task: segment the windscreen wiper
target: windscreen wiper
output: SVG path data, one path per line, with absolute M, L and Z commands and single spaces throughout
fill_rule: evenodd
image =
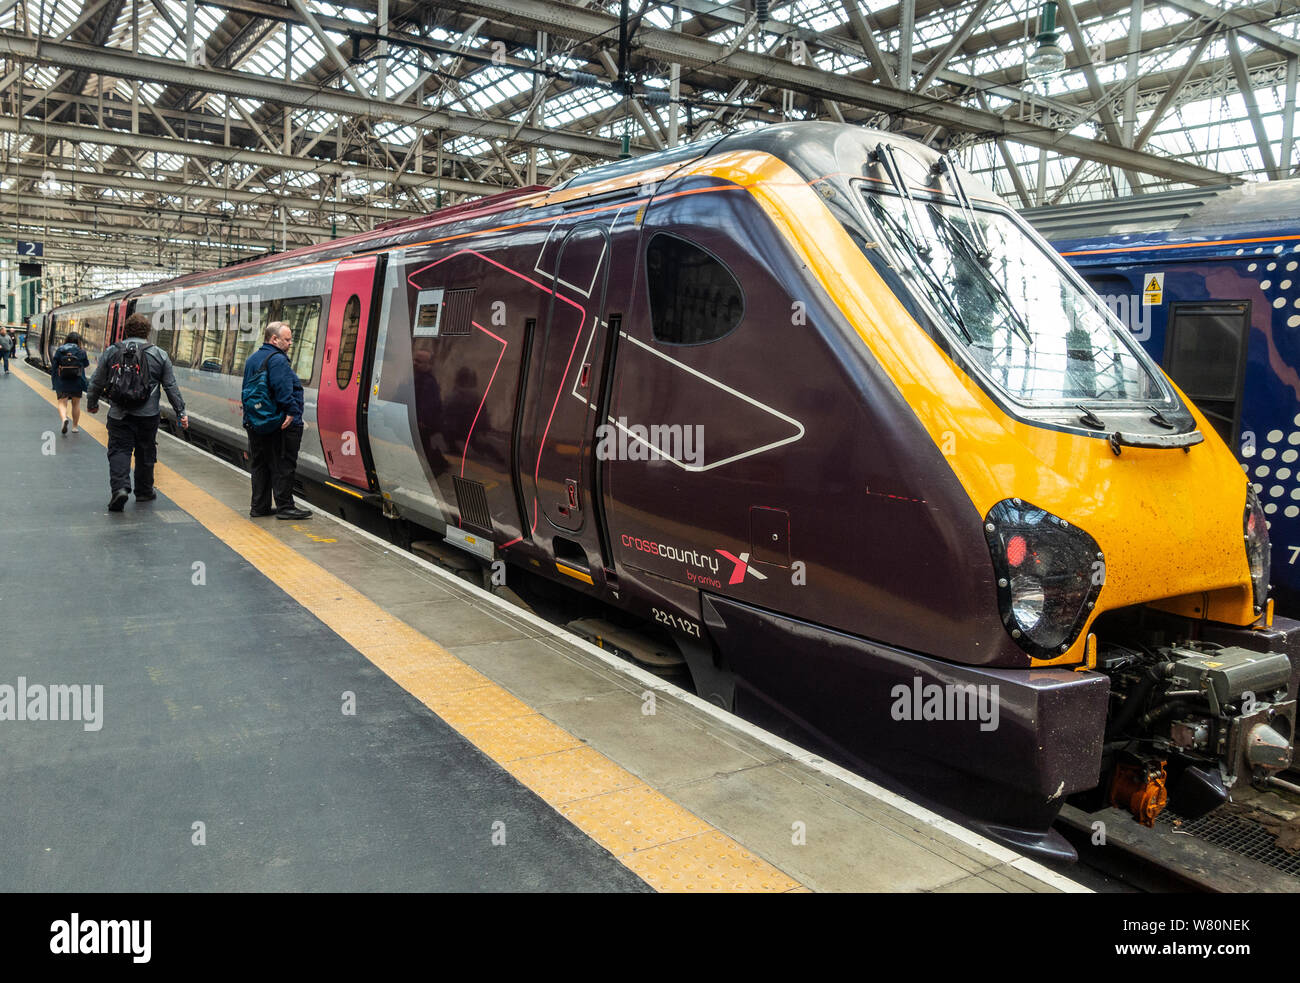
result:
M 979 250 L 953 221 L 942 213 L 938 206 L 931 205 L 930 210 L 936 226 L 943 231 L 951 246 L 958 248 L 982 271 L 982 281 L 992 292 L 1010 318 L 1017 333 L 1028 347 L 1033 347 L 1034 341 L 1027 325 L 1016 308 L 1004 286 L 993 276 L 988 263 Z
M 983 230 L 978 221 L 958 169 L 946 154 L 939 157 L 933 168 L 935 175 L 946 176 L 974 238 L 974 243 L 950 220 L 936 208 L 935 212 L 945 227 L 955 234 L 965 250 L 987 269 L 991 267 L 992 251 Z M 1026 344 L 1032 347 L 1033 340 L 1026 324 L 1015 307 L 1006 288 L 992 276 L 991 271 L 988 278 L 1011 315 L 1019 334 Z
M 973 344 L 974 340 L 966 326 L 958 307 L 952 299 L 943 283 L 930 266 L 928 256 L 929 250 L 922 251 L 920 246 L 906 229 L 882 206 L 872 197 L 870 201 L 871 210 L 882 223 L 888 226 L 898 241 L 905 246 L 914 258 L 914 269 L 922 275 L 929 286 L 969 344 Z
M 931 251 L 929 244 L 921 241 L 917 232 L 920 226 L 915 200 L 898 164 L 893 145 L 882 141 L 877 146 L 873 156 L 880 163 L 896 192 L 903 201 L 905 220 L 909 228 L 913 232 L 914 246 L 922 255 L 927 257 Z
M 1153 415 L 1148 419 L 1152 422 L 1165 429 L 1171 430 L 1176 429 L 1176 425 L 1168 419 L 1158 407 L 1150 405 L 1146 408 L 1151 411 Z
M 1092 429 L 1105 431 L 1106 425 L 1102 419 L 1096 415 L 1096 413 L 1082 404 L 1076 404 L 1077 408 L 1083 412 L 1079 419 L 1087 426 Z
M 949 183 L 976 240 L 975 251 L 981 262 L 987 265 L 991 259 L 992 253 L 982 229 L 976 220 L 974 211 L 957 168 L 945 154 L 937 159 L 933 169 L 936 175 L 947 175 Z

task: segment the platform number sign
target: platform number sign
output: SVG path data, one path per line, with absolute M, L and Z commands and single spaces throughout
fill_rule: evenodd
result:
M 39 258 L 43 257 L 43 242 L 33 241 L 16 240 L 16 250 L 18 255 L 23 258 Z

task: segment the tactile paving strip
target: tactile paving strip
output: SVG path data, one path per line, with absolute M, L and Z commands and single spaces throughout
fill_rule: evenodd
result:
M 800 885 L 745 850 L 720 832 L 712 831 L 660 846 L 654 847 L 623 858 L 623 862 L 660 892 L 784 892 L 797 889 Z
M 595 751 L 354 589 L 166 466 L 157 465 L 158 490 L 251 563 L 395 681 L 622 862 L 658 891 L 790 892 L 802 885 Z M 101 443 L 106 443 L 106 429 L 96 421 L 83 428 Z M 24 376 L 24 381 L 52 402 L 52 398 Z

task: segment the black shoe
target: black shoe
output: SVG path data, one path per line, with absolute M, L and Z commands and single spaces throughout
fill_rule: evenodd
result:
M 273 508 L 269 510 L 258 510 L 250 509 L 249 516 L 254 518 L 271 516 L 277 513 L 276 509 Z
M 69 424 L 69 420 L 65 419 L 62 424 L 62 434 L 66 435 L 68 430 Z
M 143 495 L 137 492 L 135 496 L 137 502 L 148 501 L 154 501 L 157 497 L 156 493 L 152 492 L 144 494 Z
M 303 520 L 310 519 L 314 513 L 296 506 L 288 508 L 282 508 L 277 511 L 277 518 L 288 520 Z
M 112 497 L 107 507 L 110 512 L 121 512 L 125 504 L 129 497 L 129 492 L 123 488 L 113 492 Z

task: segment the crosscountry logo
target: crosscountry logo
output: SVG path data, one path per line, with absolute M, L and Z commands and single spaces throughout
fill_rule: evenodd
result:
M 747 573 L 760 580 L 768 579 L 765 575 L 749 566 L 750 553 L 746 552 L 737 557 L 724 550 L 717 549 L 714 551 L 736 565 L 727 584 L 732 585 L 741 583 Z

